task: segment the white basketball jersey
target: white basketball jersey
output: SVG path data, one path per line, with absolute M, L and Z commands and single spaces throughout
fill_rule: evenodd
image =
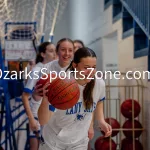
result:
M 92 113 L 95 109 L 98 102 L 104 100 L 105 98 L 105 84 L 103 80 L 101 79 L 96 79 L 95 84 L 93 91 L 93 106 L 91 109 L 87 110 L 85 108 L 83 104 L 83 91 L 85 87 L 86 86 L 83 86 L 79 85 L 80 93 L 80 97 L 77 103 L 71 108 L 67 110 L 57 110 L 52 106 L 50 106 L 51 111 L 55 111 L 55 112 L 52 116 L 47 125 L 44 126 L 43 131 L 43 135 L 45 142 L 49 143 L 51 138 L 49 134 L 48 135 L 48 130 L 53 130 L 56 134 L 58 139 L 67 144 L 75 142 L 73 143 L 75 143 L 88 136 L 88 129 L 89 129 L 92 117 Z

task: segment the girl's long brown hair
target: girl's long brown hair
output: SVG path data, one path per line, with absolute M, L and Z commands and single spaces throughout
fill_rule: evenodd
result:
M 76 51 L 74 55 L 74 59 L 73 60 L 67 69 L 67 70 L 70 69 L 70 71 L 74 71 L 74 69 L 72 65 L 73 61 L 76 65 L 77 64 L 81 61 L 82 58 L 91 57 L 96 57 L 96 55 L 94 51 L 86 47 L 82 48 L 81 48 Z M 83 94 L 84 104 L 86 109 L 90 109 L 93 105 L 93 91 L 95 83 L 95 78 L 93 79 L 88 83 L 86 85 L 84 89 Z

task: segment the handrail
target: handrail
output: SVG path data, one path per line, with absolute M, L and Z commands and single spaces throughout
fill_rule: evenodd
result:
M 150 4 L 149 0 L 119 0 L 121 1 L 123 5 L 134 19 L 141 28 L 145 34 L 146 34 L 149 39 L 150 39 L 150 10 L 149 8 Z

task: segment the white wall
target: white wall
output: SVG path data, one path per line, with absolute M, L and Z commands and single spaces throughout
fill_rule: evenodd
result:
M 106 74 L 107 71 L 111 71 L 112 73 L 116 71 L 118 71 L 118 50 L 117 33 L 115 32 L 103 38 L 103 50 L 102 54 L 103 58 L 103 71 L 107 78 L 106 77 L 106 81 L 105 79 L 106 85 L 118 85 L 118 80 L 114 78 L 110 79 L 111 78 L 111 74 L 109 73 Z M 111 106 L 110 109 L 107 109 L 107 106 L 104 110 L 105 114 L 105 117 L 110 117 L 117 118 L 117 114 L 116 116 L 118 110 L 116 110 L 116 104 L 118 97 L 118 88 L 109 88 L 106 90 L 108 91 L 109 89 L 109 93 L 107 92 L 106 97 L 106 99 L 111 99 L 110 104 L 111 102 Z M 108 107 L 108 103 L 105 103 L 105 106 L 107 105 Z
M 115 31 L 114 33 L 107 36 L 103 38 L 103 59 L 104 57 L 103 62 L 103 70 L 106 71 L 104 70 L 109 70 L 113 69 L 114 71 L 118 70 L 118 67 L 116 66 L 112 67 L 114 66 L 111 67 L 110 65 L 110 67 L 107 65 L 111 64 L 118 65 L 118 45 L 117 38 L 117 34 Z
M 103 48 L 102 45 L 103 47 L 102 43 L 102 39 L 101 38 L 95 41 L 91 44 L 90 44 L 89 48 L 93 49 L 95 51 L 97 58 L 97 69 L 98 71 L 102 71 L 103 65 L 103 59 L 102 52 Z
M 107 33 L 110 26 L 108 25 L 111 24 L 111 16 L 109 12 L 107 11 L 104 12 L 104 0 L 81 0 L 71 0 L 71 8 L 72 26 L 71 25 L 72 38 L 74 39 L 78 38 L 83 39 L 86 45 L 90 45 L 90 43 L 94 41 L 98 38 L 101 37 Z M 110 23 L 108 23 L 109 21 Z

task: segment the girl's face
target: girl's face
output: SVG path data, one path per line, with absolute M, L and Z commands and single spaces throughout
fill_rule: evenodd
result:
M 87 57 L 85 58 L 81 58 L 80 62 L 77 64 L 73 63 L 73 67 L 77 70 L 75 71 L 79 71 L 76 73 L 77 80 L 80 79 L 78 80 L 83 80 L 81 81 L 85 83 L 85 84 L 91 81 L 90 77 L 91 78 L 93 78 L 96 72 L 96 61 L 97 61 L 96 57 Z
M 77 42 L 75 42 L 74 45 L 74 51 L 75 53 L 78 49 L 83 47 L 81 43 Z
M 72 43 L 68 41 L 65 41 L 61 43 L 58 50 L 57 54 L 58 54 L 60 64 L 63 65 L 69 65 L 71 60 L 73 57 L 74 52 L 73 54 L 74 48 Z
M 55 49 L 56 49 L 54 44 L 50 44 L 48 45 L 47 45 L 45 53 L 42 53 L 42 57 L 44 58 L 44 62 L 48 63 L 49 62 L 55 59 L 56 55 L 56 53 Z

